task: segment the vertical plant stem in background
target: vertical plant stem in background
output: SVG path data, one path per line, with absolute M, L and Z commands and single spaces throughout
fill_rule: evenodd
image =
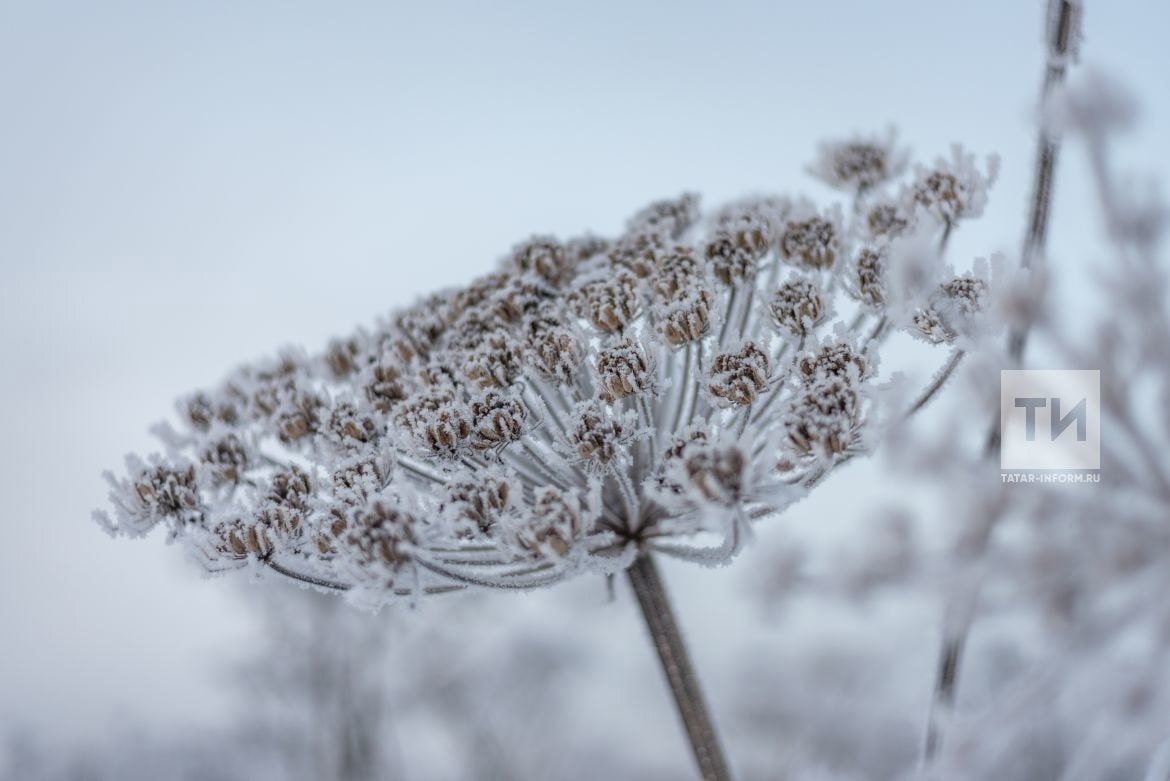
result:
M 1048 101 L 1054 90 L 1065 80 L 1072 43 L 1079 34 L 1080 0 L 1048 0 L 1047 62 L 1040 100 L 1041 116 L 1028 221 L 1021 250 L 1020 264 L 1023 269 L 1030 269 L 1043 262 L 1054 178 L 1059 151 L 1060 137 L 1045 116 Z M 954 708 L 963 655 L 969 634 L 979 590 L 979 580 L 973 579 L 968 583 L 964 583 L 948 605 L 948 618 L 944 625 L 935 686 L 924 746 L 924 767 L 930 767 L 940 751 L 944 735 L 944 729 Z M 990 541 L 992 528 L 998 519 L 997 511 L 981 519 L 982 526 L 965 547 L 964 557 L 973 562 L 982 556 Z M 1027 339 L 1027 322 L 1012 327 L 1008 339 L 1008 358 L 1011 366 L 1017 366 L 1021 363 Z M 995 415 L 985 444 L 984 457 L 993 459 L 1000 445 L 1001 436 L 999 415 Z
M 726 760 L 687 650 L 655 563 L 649 554 L 643 552 L 626 572 L 638 601 L 689 740 L 702 778 L 706 781 L 730 781 L 731 777 Z

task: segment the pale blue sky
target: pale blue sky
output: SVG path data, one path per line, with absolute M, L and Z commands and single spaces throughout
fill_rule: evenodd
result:
M 160 551 L 163 542 L 113 543 L 87 519 L 105 495 L 98 475 L 129 451 L 151 448 L 146 430 L 182 391 L 214 381 L 234 364 L 293 341 L 312 347 L 421 293 L 488 269 L 511 244 L 533 232 L 611 231 L 648 199 L 695 188 L 711 203 L 755 190 L 817 190 L 802 172 L 820 138 L 897 124 L 916 153 L 933 157 L 954 141 L 1003 156 L 1002 174 L 985 221 L 958 236 L 957 257 L 1015 248 L 1034 146 L 1029 121 L 1041 69 L 1040 0 L 836 2 L 331 3 L 1 2 L 0 16 L 0 414 L 4 545 L 0 546 L 0 730 L 20 722 L 73 735 L 99 735 L 118 722 L 110 716 L 180 723 L 209 720 L 220 699 L 205 661 L 247 635 L 236 592 L 220 580 L 209 586 Z M 1121 156 L 1167 178 L 1170 105 L 1164 88 L 1170 65 L 1164 2 L 1089 2 L 1085 55 L 1127 82 L 1143 101 L 1143 124 Z M 1075 149 L 1061 174 L 1053 228 L 1053 254 L 1084 261 L 1095 251 L 1090 198 Z

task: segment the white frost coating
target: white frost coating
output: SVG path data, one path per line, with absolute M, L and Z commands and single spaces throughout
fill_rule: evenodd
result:
M 111 533 L 138 537 L 161 524 L 211 571 L 258 566 L 323 589 L 346 590 L 364 606 L 465 588 L 528 589 L 586 572 L 615 573 L 646 547 L 709 565 L 728 561 L 749 541 L 753 521 L 776 514 L 807 494 L 839 464 L 868 451 L 875 423 L 872 387 L 882 342 L 897 327 L 915 327 L 913 314 L 930 306 L 946 326 L 979 315 L 983 301 L 966 276 L 940 272 L 940 240 L 961 220 L 981 213 L 991 179 L 958 150 L 894 194 L 906 157 L 890 136 L 856 138 L 823 146 L 816 171 L 853 201 L 821 206 L 801 197 L 759 196 L 736 202 L 702 221 L 695 195 L 655 202 L 630 219 L 625 233 L 615 238 L 535 236 L 515 246 L 497 272 L 426 298 L 311 355 L 294 349 L 236 371 L 218 387 L 181 400 L 181 428 L 159 427 L 167 455 L 128 462 L 126 479 L 111 478 L 113 514 L 96 514 Z M 914 260 L 932 284 L 908 296 L 909 282 L 889 272 L 903 233 L 915 237 Z M 714 534 L 723 542 L 708 549 L 695 540 Z M 937 300 L 950 283 L 955 295 Z

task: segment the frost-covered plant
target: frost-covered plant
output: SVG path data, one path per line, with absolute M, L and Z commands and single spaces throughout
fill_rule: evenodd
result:
M 470 588 L 530 589 L 580 574 L 629 572 L 705 777 L 726 778 L 728 772 L 651 556 L 655 552 L 710 565 L 727 561 L 742 548 L 755 521 L 777 514 L 815 488 L 836 466 L 870 449 L 880 414 L 875 395 L 879 349 L 889 333 L 903 328 L 931 343 L 963 344 L 983 304 L 986 280 L 948 270 L 940 253 L 955 225 L 981 213 L 992 176 L 958 148 L 895 189 L 906 158 L 891 140 L 860 137 L 824 147 L 815 171 L 853 198 L 849 210 L 784 196 L 746 198 L 703 218 L 694 194 L 653 203 L 634 215 L 616 238 L 532 236 L 514 248 L 496 272 L 422 300 L 375 325 L 334 341 L 319 355 L 292 350 L 233 372 L 219 387 L 191 394 L 179 404 L 182 427 L 159 427 L 167 454 L 129 459 L 126 478 L 109 477 L 114 512 L 96 518 L 111 534 L 138 537 L 161 525 L 212 571 L 256 566 L 326 590 L 346 591 L 366 605 Z

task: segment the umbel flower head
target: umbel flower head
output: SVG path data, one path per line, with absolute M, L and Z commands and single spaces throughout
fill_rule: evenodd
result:
M 872 442 L 877 355 L 890 332 L 902 327 L 933 342 L 948 342 L 983 305 L 984 282 L 969 275 L 942 282 L 910 307 L 916 318 L 890 318 L 887 264 L 902 235 L 947 236 L 957 222 L 980 211 L 988 182 L 959 151 L 896 191 L 906 155 L 887 137 L 826 144 L 815 170 L 850 199 L 846 204 L 816 204 L 804 198 L 769 196 L 740 200 L 704 218 L 694 194 L 655 202 L 635 214 L 618 237 L 533 237 L 515 246 L 494 271 L 460 288 L 432 295 L 374 325 L 333 341 L 319 355 L 290 351 L 235 371 L 215 388 L 194 393 L 179 403 L 181 427 L 162 426 L 165 454 L 128 460 L 126 477 L 109 476 L 113 512 L 95 515 L 112 534 L 139 537 L 158 525 L 190 548 L 210 571 L 259 566 L 323 588 L 352 591 L 366 604 L 472 587 L 530 589 L 588 571 L 613 573 L 649 549 L 710 564 L 737 553 L 755 521 L 783 511 Z

